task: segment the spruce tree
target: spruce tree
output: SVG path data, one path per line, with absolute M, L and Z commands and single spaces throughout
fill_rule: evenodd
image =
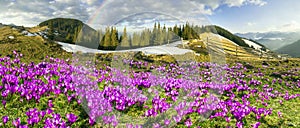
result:
M 173 36 L 174 34 L 171 27 L 169 29 L 168 27 L 167 38 L 167 43 L 171 43 L 169 42 L 173 40 Z
M 150 34 L 151 34 L 149 29 L 146 29 L 141 32 L 140 43 L 141 41 L 140 46 L 149 46 L 150 44 Z
M 155 40 L 155 45 L 161 45 L 163 40 L 162 35 L 162 31 L 160 27 L 160 23 L 158 23 L 158 26 Z
M 133 34 L 132 41 L 132 46 L 134 47 L 138 47 L 140 44 L 140 35 L 138 33 L 134 32 Z
M 167 30 L 165 24 L 164 25 L 162 31 L 161 39 L 163 44 L 165 44 L 166 43 L 168 39 L 167 38 Z
M 174 35 L 175 33 L 178 37 L 179 35 L 179 28 L 177 27 L 177 23 L 173 28 Z
M 126 48 L 130 47 L 130 45 L 127 34 L 126 27 L 124 27 L 124 28 L 121 40 L 121 47 L 126 47 Z
M 105 35 L 103 39 L 103 46 L 105 49 L 109 47 L 110 45 L 111 47 L 111 38 L 110 29 L 108 26 L 106 29 Z
M 118 36 L 116 28 L 112 27 L 111 28 L 111 44 L 110 42 L 111 46 L 110 47 L 114 49 L 118 46 L 118 41 L 119 43 L 118 38 Z
M 155 22 L 153 30 L 151 34 L 151 37 L 150 40 L 151 38 L 150 42 L 151 40 L 150 45 L 155 45 L 157 41 L 157 37 L 158 33 L 156 22 Z

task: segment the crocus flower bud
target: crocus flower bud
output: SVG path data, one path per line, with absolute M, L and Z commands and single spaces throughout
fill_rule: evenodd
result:
M 4 125 L 8 122 L 9 118 L 8 116 L 3 116 L 2 119 Z

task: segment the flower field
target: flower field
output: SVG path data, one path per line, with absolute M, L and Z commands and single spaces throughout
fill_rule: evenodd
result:
M 140 61 L 122 60 L 123 65 L 129 65 L 127 69 L 102 65 L 99 69 L 90 62 L 78 63 L 78 60 L 65 60 L 53 58 L 47 58 L 41 63 L 24 63 L 20 61 L 22 54 L 14 52 L 14 56 L 0 58 L 0 102 L 0 123 L 1 127 L 43 127 L 47 128 L 58 127 L 138 127 L 205 127 L 251 127 L 255 128 L 262 127 L 300 127 L 300 115 L 299 111 L 300 103 L 300 68 L 298 64 L 281 63 L 275 64 L 251 64 L 247 63 L 217 64 L 206 62 L 185 62 L 178 64 L 156 64 Z

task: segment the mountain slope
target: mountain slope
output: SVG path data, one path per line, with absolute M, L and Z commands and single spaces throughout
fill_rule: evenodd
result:
M 74 44 L 76 43 L 76 44 L 92 48 L 97 48 L 99 44 L 99 41 L 97 37 L 97 31 L 85 24 L 81 21 L 76 19 L 60 18 L 54 18 L 56 19 L 51 19 L 43 22 L 38 25 L 41 27 L 47 26 L 49 28 L 47 36 L 52 40 Z
M 261 50 L 267 52 L 265 51 L 269 50 L 267 47 L 254 40 L 250 39 L 247 39 L 243 38 L 243 39 L 245 42 L 246 43 L 252 48 L 256 49 L 257 50 Z
M 72 54 L 66 52 L 62 49 L 60 45 L 52 41 L 44 39 L 39 35 L 34 36 L 30 36 L 24 35 L 20 29 L 15 29 L 11 27 L 7 26 L 0 28 L 0 57 L 7 56 L 12 56 L 12 51 L 16 50 L 17 51 L 21 52 L 23 54 L 22 61 L 25 62 L 32 62 L 30 61 L 36 62 L 40 62 L 38 61 L 45 59 L 43 58 L 47 56 L 52 57 L 65 58 L 70 58 Z M 30 28 L 26 29 L 29 31 L 28 29 L 32 29 Z M 9 37 L 14 37 L 12 38 L 7 38 Z
M 259 55 L 257 54 L 261 53 L 256 51 L 255 49 L 246 47 L 242 47 L 234 42 L 224 37 L 217 34 L 211 33 L 204 33 L 199 36 L 203 39 L 209 38 L 208 43 L 205 40 L 204 44 L 206 44 L 207 48 L 208 49 L 212 52 L 218 56 L 222 57 L 222 55 L 225 59 L 224 55 L 228 58 L 237 57 L 241 59 L 248 59 L 255 60 L 260 59 Z
M 268 48 L 272 50 L 275 50 L 290 44 L 297 41 L 298 40 L 300 36 L 300 32 L 270 32 L 260 33 L 256 32 L 258 33 L 236 33 L 235 35 L 245 38 L 250 39 L 254 41 L 256 41 L 264 45 Z
M 294 57 L 300 57 L 300 40 L 297 41 L 289 45 L 283 47 L 277 50 L 275 50 L 279 53 L 289 54 L 290 55 Z
M 232 41 L 240 46 L 247 47 L 249 47 L 249 45 L 244 42 L 240 37 L 233 34 L 227 30 L 219 26 L 213 25 L 214 26 L 210 26 L 212 27 L 217 30 L 215 31 L 217 32 L 211 31 L 214 33 L 224 37 Z

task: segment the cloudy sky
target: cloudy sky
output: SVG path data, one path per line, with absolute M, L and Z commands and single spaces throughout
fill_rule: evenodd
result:
M 71 18 L 76 18 L 90 25 L 95 28 L 102 26 L 113 25 L 124 25 L 128 26 L 133 25 L 140 27 L 151 23 L 157 21 L 163 22 L 167 24 L 183 22 L 187 21 L 194 24 L 217 24 L 233 32 L 255 32 L 278 31 L 295 31 L 300 30 L 300 17 L 297 13 L 300 6 L 300 2 L 296 0 L 0 0 L 0 23 L 21 25 L 28 26 L 35 26 L 39 23 L 45 20 L 58 17 Z

